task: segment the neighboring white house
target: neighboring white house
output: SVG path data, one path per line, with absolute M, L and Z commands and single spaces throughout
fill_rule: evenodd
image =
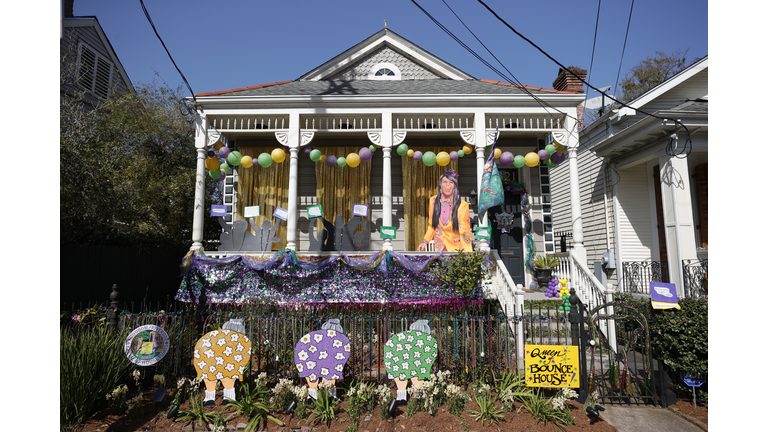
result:
M 236 221 L 244 219 L 244 208 L 260 206 L 260 216 L 253 221 L 260 228 L 265 220 L 278 227 L 274 244 L 266 250 L 312 251 L 314 219 L 309 218 L 307 207 L 323 205 L 323 216 L 333 223 L 340 215 L 349 224 L 353 203 L 370 206 L 363 227 L 371 234 L 367 250 L 414 251 L 424 234 L 423 224 L 429 196 L 437 193 L 436 180 L 447 168 L 436 164 L 429 167 L 395 151 L 402 142 L 419 152 L 457 151 L 468 145 L 471 151 L 448 166 L 458 171 L 461 198 L 471 203 L 472 226 L 493 226 L 494 249 L 498 250 L 516 284 L 529 285 L 532 275 L 526 263 L 532 253 L 555 251 L 547 165 L 531 167 L 506 166 L 503 173 L 527 188 L 527 209 L 518 194 L 508 193 L 508 210 L 515 214 L 515 224 L 508 233 L 498 230 L 493 217 L 477 221 L 476 193 L 479 189 L 486 148 L 499 130 L 498 148 L 519 155 L 535 152 L 554 140 L 568 147 L 578 143 L 577 127 L 584 94 L 579 82 L 562 70 L 553 90 L 476 79 L 390 30 L 385 28 L 294 80 L 198 94 L 191 101 L 198 111 L 198 199 L 192 249 L 201 248 L 203 220 L 211 205 L 202 201 L 202 185 L 210 179 L 204 165 L 212 146 L 221 136 L 228 147 L 253 157 L 282 148 L 287 155 L 285 160 L 267 167 L 236 168 L 228 171 L 222 183 L 224 198 L 220 204 L 227 206 L 223 220 L 234 233 Z M 321 150 L 324 156 L 345 156 L 375 145 L 373 159 L 355 168 L 349 166 L 326 169 L 325 164 L 310 160 L 309 148 Z M 380 227 L 395 227 L 395 239 L 380 238 Z M 278 207 L 285 209 L 285 222 L 272 215 Z M 530 219 L 530 234 L 524 231 L 525 209 Z M 229 253 L 244 254 L 238 243 Z M 489 247 L 480 240 L 474 247 Z
M 676 283 L 679 296 L 697 297 L 706 294 L 708 225 L 707 202 L 708 122 L 708 57 L 705 57 L 626 105 L 630 107 L 611 110 L 579 132 L 580 140 L 577 152 L 584 239 L 588 262 L 595 267 L 597 278 L 619 286 L 620 291 L 648 294 L 650 280 Z M 571 227 L 569 176 L 568 169 L 561 166 L 552 170 L 554 231 L 569 231 Z

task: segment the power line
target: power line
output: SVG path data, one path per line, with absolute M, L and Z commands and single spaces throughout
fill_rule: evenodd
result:
M 686 157 L 687 153 L 684 153 L 691 142 L 690 133 L 685 125 L 676 119 L 666 119 L 630 106 L 612 96 L 608 95 L 596 88 L 560 63 L 544 50 L 520 33 L 503 19 L 482 0 L 478 0 L 482 5 L 507 27 L 543 54 L 584 84 L 622 106 L 651 117 L 663 120 L 670 120 L 681 127 L 686 130 L 686 141 L 684 144 L 682 152 L 674 153 L 670 153 L 671 145 L 667 147 L 667 154 L 673 156 L 678 157 L 679 154 L 686 154 L 682 157 Z M 676 145 L 673 147 L 676 149 Z
M 632 0 L 631 5 L 627 26 L 624 43 L 618 71 L 617 74 L 616 83 L 614 87 L 614 97 L 618 88 L 618 82 L 620 75 L 624 55 L 627 41 L 628 37 L 629 28 L 630 26 L 633 9 L 634 4 L 634 0 Z
M 595 28 L 593 39 L 593 44 L 590 63 L 589 71 L 589 75 L 591 75 L 593 67 L 594 54 L 595 54 L 596 41 L 598 30 L 599 18 L 601 6 L 601 0 L 598 3 L 597 15 L 596 19 Z M 589 87 L 587 87 L 586 97 L 588 98 L 589 92 Z
M 192 96 L 193 100 L 197 101 L 195 95 L 190 85 L 184 75 L 176 64 L 171 55 L 165 44 L 159 34 L 144 4 L 143 0 L 139 0 L 144 13 L 157 37 L 160 41 L 162 45 L 169 57 L 174 66 L 181 76 L 181 77 L 189 90 Z

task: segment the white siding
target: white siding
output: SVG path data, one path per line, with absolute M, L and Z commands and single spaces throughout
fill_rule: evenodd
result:
M 655 198 L 650 195 L 653 180 L 648 178 L 646 164 L 619 171 L 619 180 L 617 186 L 618 208 L 618 216 L 620 221 L 621 243 L 621 258 L 622 262 L 637 261 L 646 261 L 652 259 L 653 236 L 653 227 L 650 213 L 655 209 Z

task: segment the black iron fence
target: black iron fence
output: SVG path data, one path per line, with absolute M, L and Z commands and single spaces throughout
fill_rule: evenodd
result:
M 708 298 L 708 260 L 694 259 L 696 260 L 683 260 L 684 286 L 686 298 Z
M 639 262 L 622 262 L 623 275 L 622 279 L 624 291 L 629 293 L 650 295 L 650 282 L 669 282 L 669 274 L 667 262 L 649 261 L 643 261 Z

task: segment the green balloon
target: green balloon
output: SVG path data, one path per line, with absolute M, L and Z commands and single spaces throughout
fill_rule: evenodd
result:
M 555 145 L 549 144 L 545 146 L 545 150 L 546 150 L 548 154 L 551 154 L 555 152 L 556 151 L 556 147 L 554 146 Z
M 338 157 L 337 160 L 337 164 L 339 167 L 343 167 L 346 166 L 346 161 L 345 157 Z
M 518 155 L 514 157 L 513 164 L 515 167 L 520 168 L 525 165 L 525 157 L 521 155 Z
M 221 164 L 219 168 L 224 171 L 227 172 L 230 170 L 230 167 L 227 162 L 225 162 Z
M 320 150 L 316 149 L 314 149 L 310 152 L 309 156 L 310 160 L 311 160 L 314 162 L 318 162 L 321 158 L 322 154 Z
M 408 146 L 407 145 L 403 143 L 398 146 L 396 152 L 397 150 L 397 154 L 401 156 L 405 156 L 406 155 L 408 150 Z
M 371 152 L 375 152 L 377 149 L 378 148 L 374 145 L 370 145 L 369 148 L 369 149 Z
M 222 174 L 220 169 L 215 169 L 217 170 L 211 170 L 209 171 L 209 175 L 213 180 L 220 178 Z
M 436 162 L 436 154 L 431 151 L 427 151 L 429 152 L 424 153 L 422 158 L 422 162 L 427 166 L 433 166 Z
M 546 162 L 546 164 L 549 168 L 553 168 L 558 166 L 559 165 L 551 161 L 552 160 L 548 157 L 545 162 Z
M 459 150 L 458 152 L 458 156 L 461 158 L 463 158 L 465 156 L 465 152 L 463 150 Z
M 264 168 L 271 166 L 271 165 L 273 161 L 271 155 L 268 153 L 261 153 L 258 157 L 258 164 L 262 167 L 266 167 Z
M 242 157 L 241 153 L 237 151 L 232 151 L 227 157 L 227 161 L 228 165 L 232 166 L 236 166 L 240 165 Z

